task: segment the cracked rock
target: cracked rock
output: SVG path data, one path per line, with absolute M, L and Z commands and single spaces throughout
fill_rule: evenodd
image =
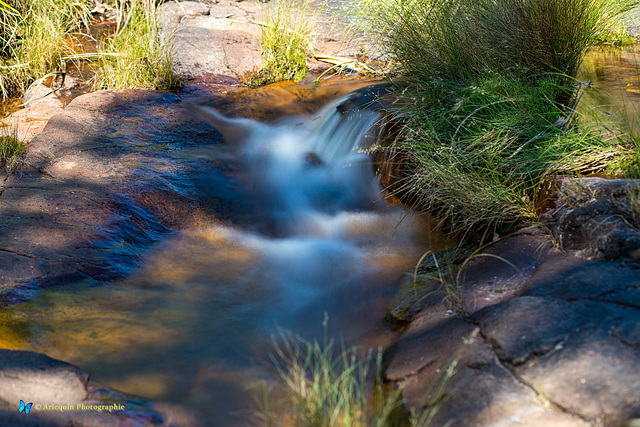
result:
M 640 378 L 637 374 L 640 370 L 640 353 L 638 349 L 623 345 L 605 332 L 597 330 L 584 330 L 570 338 L 564 345 L 563 350 L 516 368 L 517 374 L 526 379 L 542 396 L 565 410 L 592 422 L 599 422 L 605 425 L 618 425 L 631 419 L 640 417 Z M 637 339 L 638 332 L 623 323 L 616 331 Z
M 533 297 L 522 297 L 512 299 L 479 311 L 473 316 L 479 323 L 482 332 L 501 360 L 513 365 L 520 365 L 533 355 L 543 355 L 549 352 L 560 343 L 566 340 L 568 336 L 576 327 L 578 323 L 573 309 L 570 304 L 564 301 Z

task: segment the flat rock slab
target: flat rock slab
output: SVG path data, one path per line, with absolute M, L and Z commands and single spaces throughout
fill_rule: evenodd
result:
M 240 84 L 242 79 L 258 71 L 264 63 L 260 42 L 261 26 L 268 18 L 269 10 L 277 7 L 277 2 L 261 2 L 220 0 L 213 2 L 177 1 L 164 3 L 158 9 L 158 18 L 161 41 L 172 45 L 172 66 L 175 74 L 185 80 L 190 90 L 197 91 L 212 87 L 227 91 Z M 319 3 L 315 15 L 309 18 L 312 27 L 311 40 L 316 54 L 345 57 L 366 61 L 366 58 L 380 56 L 369 40 L 348 36 L 348 22 L 335 18 L 344 15 L 344 10 L 338 9 L 325 14 L 321 11 L 331 8 L 324 4 L 320 8 Z M 307 62 L 313 73 L 318 74 L 332 65 L 319 62 L 309 56 Z M 295 10 L 291 13 L 300 13 Z
M 233 160 L 225 159 L 225 146 L 215 130 L 192 119 L 177 96 L 162 91 L 98 91 L 76 98 L 67 108 L 50 120 L 45 129 L 28 147 L 20 172 L 5 177 L 0 184 L 0 261 L 3 278 L 0 291 L 7 298 L 23 299 L 39 288 L 81 280 L 103 281 L 121 277 L 136 268 L 145 249 L 162 236 L 174 230 L 213 217 L 225 219 L 224 210 L 234 208 L 220 193 L 211 194 L 215 179 L 224 180 L 233 169 Z

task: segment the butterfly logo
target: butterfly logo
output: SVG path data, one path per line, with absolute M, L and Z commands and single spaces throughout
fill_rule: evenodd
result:
M 26 403 L 22 400 L 20 400 L 19 412 L 24 412 L 27 414 L 29 414 L 33 403 L 24 404 Z

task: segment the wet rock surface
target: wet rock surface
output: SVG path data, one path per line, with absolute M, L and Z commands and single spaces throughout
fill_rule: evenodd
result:
M 221 181 L 234 166 L 203 155 L 206 149 L 220 145 L 221 137 L 212 129 L 191 119 L 175 94 L 148 91 L 108 91 L 89 94 L 76 99 L 62 112 L 49 121 L 44 131 L 29 145 L 20 171 L 4 177 L 0 189 L 0 209 L 3 214 L 0 224 L 0 255 L 3 277 L 0 289 L 6 300 L 27 298 L 33 291 L 45 287 L 80 280 L 100 282 L 124 276 L 137 266 L 146 247 L 178 227 L 193 224 L 213 213 L 224 220 L 224 210 L 233 207 L 206 192 L 217 176 Z
M 176 95 L 163 92 L 123 90 L 97 92 L 79 97 L 49 121 L 44 130 L 28 146 L 21 169 L 11 174 L 3 173 L 0 188 L 0 273 L 2 277 L 0 292 L 3 304 L 30 300 L 40 289 L 82 281 L 91 285 L 124 277 L 136 269 L 152 244 L 180 229 L 242 216 L 235 208 L 239 202 L 233 193 L 234 160 L 219 134 L 210 127 L 192 119 Z M 0 350 L 0 424 L 21 426 L 106 425 L 203 425 L 198 415 L 178 407 L 160 405 L 105 389 L 88 381 L 89 375 L 76 367 L 38 353 Z M 19 400 L 41 404 L 125 405 L 123 411 L 73 410 L 32 410 L 28 417 L 17 411 Z
M 619 425 L 640 417 L 640 378 L 636 375 L 640 362 L 640 314 L 639 307 L 640 271 L 634 243 L 638 225 L 632 206 L 636 181 L 586 179 L 579 182 L 565 181 L 560 186 L 558 206 L 540 218 L 554 237 L 536 228 L 523 230 L 494 244 L 486 252 L 492 256 L 472 258 L 466 265 L 462 304 L 469 315 L 465 318 L 455 317 L 442 286 L 438 291 L 441 298 L 422 301 L 422 310 L 414 303 L 409 320 L 394 348 L 387 353 L 386 379 L 405 386 L 403 395 L 409 406 L 420 412 L 436 409 L 433 420 L 434 425 L 568 425 Z M 398 313 L 406 301 L 399 299 L 394 308 Z M 439 385 L 445 387 L 442 394 L 435 393 Z M 447 369 L 456 373 L 447 378 Z M 626 236 L 617 240 L 611 234 Z M 560 249 L 558 235 L 563 235 Z
M 77 367 L 48 357 L 42 354 L 26 351 L 0 350 L 0 422 L 7 426 L 70 426 L 173 425 L 200 426 L 204 425 L 196 413 L 190 413 L 180 408 L 153 404 L 143 399 L 127 396 L 101 387 L 89 381 L 89 374 Z M 29 413 L 19 411 L 21 399 L 25 404 L 30 404 Z

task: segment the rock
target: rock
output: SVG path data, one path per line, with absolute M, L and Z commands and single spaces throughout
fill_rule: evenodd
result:
M 640 187 L 640 180 L 610 180 L 599 178 L 586 178 L 579 181 L 567 179 L 561 181 L 559 192 L 561 196 L 558 201 L 559 206 L 539 218 L 551 231 L 559 245 L 564 249 L 580 250 L 583 257 L 596 260 L 614 260 L 626 258 L 640 262 L 640 231 L 638 222 L 638 214 L 633 212 L 629 198 L 631 189 Z
M 567 340 L 571 332 L 576 328 L 578 323 L 573 309 L 569 303 L 559 300 L 549 300 L 537 297 L 520 297 L 487 307 L 472 316 L 478 323 L 486 340 L 491 346 L 501 360 L 513 365 L 520 365 L 532 356 L 543 356 L 551 351 L 558 345 Z
M 640 397 L 637 392 L 640 385 L 640 377 L 630 373 L 640 370 L 640 353 L 637 348 L 623 345 L 608 335 L 605 331 L 584 329 L 580 334 L 572 336 L 564 345 L 562 350 L 517 369 L 518 375 L 525 377 L 544 397 L 565 410 L 589 421 L 610 425 L 619 425 L 633 418 L 640 417 Z
M 23 97 L 23 104 L 25 108 L 17 111 L 2 120 L 7 127 L 5 129 L 10 135 L 15 133 L 18 140 L 25 142 L 31 141 L 33 137 L 42 131 L 50 118 L 64 109 L 71 90 L 80 84 L 79 80 L 67 74 L 64 79 L 59 75 L 52 77 L 50 76 L 41 78 L 32 83 L 26 91 Z
M 77 367 L 36 352 L 0 349 L 0 424 L 8 426 L 97 426 L 152 425 L 165 426 L 174 425 L 200 427 L 204 425 L 198 414 L 176 406 L 164 405 L 155 405 L 138 397 L 123 395 L 89 382 L 89 374 Z M 32 404 L 28 415 L 18 411 L 20 400 Z
M 638 241 L 637 215 L 631 206 L 629 187 L 637 186 L 637 181 L 590 179 L 583 182 L 563 182 L 558 207 L 541 217 L 554 234 L 555 247 L 535 229 L 524 230 L 500 241 L 466 264 L 463 300 L 469 319 L 448 319 L 442 306 L 431 302 L 411 318 L 394 347 L 387 352 L 386 379 L 404 387 L 403 395 L 410 409 L 427 416 L 430 410 L 438 409 L 431 422 L 435 425 L 588 425 L 620 425 L 640 416 L 639 378 L 636 373 L 640 367 L 640 269 L 637 261 Z M 461 344 L 475 326 L 480 329 L 475 341 Z M 454 361 L 455 374 L 448 379 L 442 375 Z M 433 394 L 439 387 L 445 391 L 443 395 Z
M 412 331 L 411 338 L 402 336 L 393 353 L 393 359 L 387 371 L 387 378 L 403 385 L 403 398 L 418 416 L 427 417 L 432 410 L 432 425 L 480 426 L 485 425 L 522 425 L 587 426 L 584 421 L 553 409 L 543 404 L 533 390 L 513 376 L 509 370 L 504 368 L 491 349 L 480 336 L 474 336 L 475 326 L 460 319 L 451 319 L 436 325 L 417 337 Z M 453 372 L 452 376 L 446 376 L 447 371 Z
M 214 171 L 223 179 L 233 164 L 185 154 L 192 147 L 204 147 L 221 144 L 220 134 L 191 118 L 175 95 L 150 91 L 102 91 L 78 97 L 64 110 L 50 120 L 45 129 L 27 148 L 21 173 L 7 176 L 0 189 L 0 210 L 3 214 L 0 223 L 0 260 L 3 278 L 0 293 L 15 292 L 8 299 L 21 299 L 34 289 L 81 280 L 103 281 L 122 277 L 138 265 L 145 248 L 176 227 L 194 223 L 215 211 L 225 218 L 224 210 L 234 209 L 233 197 L 223 203 L 220 195 L 199 197 L 194 194 L 209 182 L 195 180 L 197 172 Z
M 173 69 L 177 75 L 187 80 L 187 85 L 192 91 L 206 90 L 210 87 L 222 88 L 227 91 L 229 87 L 239 85 L 242 78 L 249 76 L 259 70 L 263 63 L 259 38 L 261 33 L 260 22 L 266 21 L 262 11 L 271 6 L 247 1 L 220 0 L 211 5 L 189 1 L 165 3 L 158 8 L 159 32 L 162 44 L 171 43 L 173 47 L 172 52 Z M 348 34 L 348 22 L 337 25 L 334 14 L 325 14 L 317 9 L 318 14 L 314 18 L 313 44 L 315 52 L 325 55 L 355 58 L 365 61 L 364 51 L 374 55 L 374 49 L 367 40 L 360 39 L 356 40 Z M 308 57 L 307 61 L 312 73 L 319 74 L 331 66 Z
M 521 230 L 511 237 L 497 242 L 481 254 L 475 254 L 467 248 L 455 248 L 440 252 L 435 257 L 426 257 L 418 268 L 417 283 L 414 283 L 414 270 L 407 272 L 403 279 L 402 286 L 387 313 L 386 321 L 396 328 L 401 328 L 410 321 L 432 311 L 437 311 L 440 305 L 452 310 L 472 312 L 519 294 L 526 280 L 532 275 L 539 264 L 552 250 L 549 238 L 539 229 Z M 456 303 L 449 302 L 443 280 L 450 289 L 455 289 L 458 284 L 461 288 L 461 299 Z M 464 264 L 464 270 L 459 271 Z
M 625 344 L 631 346 L 640 346 L 640 322 L 638 322 L 638 318 L 634 320 L 626 320 L 618 325 L 611 331 L 611 335 L 619 340 Z
M 528 295 L 568 300 L 609 298 L 617 292 L 636 289 L 640 286 L 640 276 L 637 269 L 627 268 L 624 263 L 611 261 L 603 261 L 591 262 L 571 254 L 561 253 L 550 256 L 527 281 L 524 286 Z
M 55 90 L 43 84 L 43 79 L 38 79 L 26 90 L 22 101 L 25 106 L 35 102 L 43 100 L 45 97 L 49 96 L 52 98 L 56 98 L 54 91 Z
M 458 318 L 443 318 L 434 324 L 430 322 L 414 322 L 405 330 L 401 339 L 396 343 L 389 366 L 386 371 L 386 378 L 392 381 L 402 381 L 415 375 L 428 367 L 435 365 L 442 367 L 455 352 L 463 346 L 462 337 L 470 336 L 476 328 L 473 324 Z
M 11 136 L 15 135 L 16 139 L 23 142 L 29 142 L 44 129 L 49 119 L 64 109 L 63 103 L 46 87 L 42 87 L 33 94 L 34 97 L 41 97 L 36 101 L 32 102 L 23 109 L 17 111 L 2 120 L 0 123 L 6 125 L 5 129 Z
M 41 404 L 74 404 L 85 400 L 87 396 L 86 388 L 89 375 L 73 365 L 50 358 L 45 355 L 28 351 L 17 351 L 0 349 L 0 400 L 17 403 L 21 400 L 37 402 Z
M 157 12 L 159 28 L 164 31 L 169 31 L 179 25 L 183 18 L 187 17 L 191 18 L 200 15 L 209 15 L 210 13 L 211 5 L 206 4 L 193 1 L 184 1 L 180 2 L 176 2 L 164 3 L 158 7 Z
M 634 8 L 629 11 L 627 15 L 624 23 L 627 28 L 628 34 L 636 39 L 640 39 L 640 11 L 638 8 Z
M 67 74 L 65 75 L 56 74 L 53 77 L 49 76 L 41 78 L 32 83 L 25 92 L 22 101 L 25 106 L 29 106 L 41 102 L 53 102 L 52 100 L 59 97 L 58 96 L 59 91 L 67 91 L 75 88 L 82 83 L 79 79 Z
M 160 34 L 166 44 L 168 39 L 174 48 L 172 57 L 174 71 L 178 76 L 187 79 L 209 75 L 217 75 L 230 76 L 239 79 L 255 71 L 262 64 L 261 49 L 258 41 L 259 25 L 249 22 L 258 10 L 258 6 L 252 3 L 240 4 L 230 1 L 225 1 L 211 6 L 193 2 L 165 3 L 158 8 Z

